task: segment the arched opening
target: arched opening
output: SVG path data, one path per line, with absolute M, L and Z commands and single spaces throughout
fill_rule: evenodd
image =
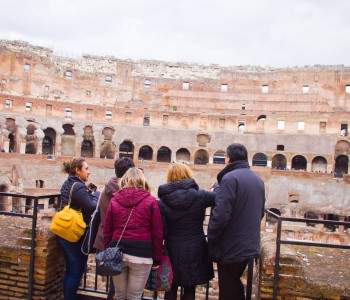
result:
M 348 169 L 349 159 L 347 156 L 343 155 L 339 155 L 336 159 L 335 164 L 334 176 L 337 177 L 342 177 L 343 174 L 348 174 Z
M 9 140 L 9 150 L 8 148 L 9 153 L 10 153 L 14 152 L 15 148 L 15 138 L 13 134 L 11 132 L 8 136 Z
M 309 211 L 304 214 L 304 218 L 309 219 L 319 219 L 318 214 L 312 211 Z M 306 225 L 311 227 L 315 227 L 316 223 L 308 222 L 306 222 Z
M 152 160 L 153 158 L 153 150 L 150 146 L 146 145 L 144 146 L 142 146 L 139 151 L 138 159 L 140 160 L 144 159 L 142 160 Z
M 327 214 L 325 215 L 324 216 L 324 220 L 337 221 L 339 221 L 339 216 L 334 214 Z M 328 224 L 324 226 L 326 227 L 325 228 L 329 231 L 335 232 L 337 230 L 338 226 L 338 225 L 329 224 L 328 226 Z
M 238 128 L 238 132 L 240 133 L 244 133 L 245 129 L 245 123 L 243 122 L 239 122 Z
M 12 203 L 12 201 L 7 197 L 9 196 L 0 196 L 0 210 L 5 211 L 11 211 Z M 9 189 L 7 184 L 0 184 L 0 192 L 7 192 L 8 190 Z
M 55 154 L 55 148 L 56 134 L 55 130 L 51 128 L 48 128 L 44 130 L 45 137 L 43 138 L 42 145 L 42 153 L 45 154 Z
M 171 150 L 167 147 L 163 146 L 158 150 L 157 155 L 157 162 L 170 162 L 171 160 Z
M 324 157 L 320 156 L 316 156 L 312 161 L 312 165 L 311 168 L 312 172 L 327 173 L 327 161 Z
M 260 115 L 257 119 L 257 129 L 261 129 L 260 130 L 264 128 L 264 124 L 266 119 L 266 115 Z
M 75 156 L 76 154 L 76 140 L 75 131 L 74 133 L 73 125 L 69 124 L 65 124 L 63 125 L 64 133 L 62 134 L 61 145 L 61 155 L 66 156 Z
M 115 151 L 116 147 L 114 143 L 110 140 L 105 140 L 100 147 L 100 158 L 113 159 L 115 158 Z
M 213 163 L 216 164 L 225 164 L 226 160 L 225 153 L 227 152 L 220 150 L 218 151 L 216 151 L 213 156 Z
M 270 222 L 270 224 L 274 224 L 277 223 L 278 219 L 274 216 L 270 214 L 267 214 L 266 218 L 267 226 Z M 269 210 L 273 213 L 279 216 L 281 216 L 281 213 L 279 209 L 275 208 L 270 208 Z
M 83 140 L 82 144 L 81 145 L 81 156 L 84 157 L 92 158 L 93 156 L 93 145 L 91 141 L 89 140 Z
M 281 170 L 285 170 L 287 165 L 287 160 L 285 156 L 281 154 L 276 154 L 272 159 L 272 168 L 275 169 Z
M 253 157 L 252 161 L 252 165 L 255 166 L 261 166 L 266 167 L 267 165 L 267 156 L 263 153 L 256 153 Z
M 190 153 L 188 149 L 184 148 L 180 148 L 176 153 L 176 159 L 177 161 L 190 162 Z
M 307 166 L 307 161 L 305 157 L 301 155 L 297 155 L 293 157 L 292 162 L 291 168 L 294 170 L 305 170 L 306 172 Z
M 205 164 L 209 163 L 209 155 L 207 151 L 202 149 L 199 149 L 195 154 L 194 164 L 203 165 L 207 165 Z
M 122 144 L 120 144 L 119 151 L 119 158 L 126 157 L 133 159 L 134 155 L 134 146 L 131 141 L 126 140 L 125 142 L 124 140 Z

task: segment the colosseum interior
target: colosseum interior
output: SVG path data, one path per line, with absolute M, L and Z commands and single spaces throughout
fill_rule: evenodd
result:
M 55 56 L 51 49 L 31 45 L 27 42 L 0 40 L 0 190 L 19 193 L 58 192 L 66 176 L 60 172 L 62 162 L 74 156 L 85 157 L 92 169 L 91 179 L 100 187 L 114 174 L 113 163 L 115 158 L 126 156 L 134 159 L 137 165 L 143 167 L 156 195 L 158 186 L 165 181 L 168 164 L 174 162 L 189 163 L 201 188 L 207 189 L 223 166 L 226 147 L 235 141 L 244 144 L 248 149 L 250 167 L 263 178 L 266 186 L 266 207 L 284 216 L 330 220 L 350 221 L 350 177 L 348 173 L 350 146 L 348 131 L 350 104 L 350 68 L 342 65 L 322 65 L 275 69 L 266 67 L 250 66 L 222 67 L 218 65 L 206 65 L 143 60 L 138 61 L 83 55 L 79 59 Z M 343 232 L 349 241 L 350 229 L 346 225 L 338 228 L 330 227 L 325 230 Z M 3 209 L 14 209 L 3 204 Z M 42 209 L 50 208 L 43 204 Z

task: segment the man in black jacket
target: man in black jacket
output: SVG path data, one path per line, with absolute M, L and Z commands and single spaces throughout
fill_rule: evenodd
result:
M 226 167 L 218 174 L 217 178 L 219 185 L 214 206 L 208 228 L 209 255 L 213 261 L 217 262 L 219 281 L 219 299 L 224 300 L 233 299 L 238 300 L 245 299 L 243 284 L 240 279 L 247 265 L 249 258 L 256 257 L 260 254 L 260 226 L 261 220 L 264 215 L 265 195 L 264 183 L 261 178 L 251 171 L 248 162 L 248 158 L 247 149 L 241 144 L 232 144 L 227 148 L 226 155 Z

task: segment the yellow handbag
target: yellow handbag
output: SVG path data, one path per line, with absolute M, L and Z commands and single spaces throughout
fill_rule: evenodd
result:
M 53 233 L 66 240 L 70 242 L 76 242 L 82 237 L 84 233 L 86 228 L 86 224 L 83 219 L 83 216 L 81 210 L 77 210 L 70 208 L 72 193 L 74 187 L 76 183 L 74 183 L 71 188 L 70 192 L 68 205 L 65 206 L 61 211 L 57 212 L 53 219 L 51 224 L 50 229 Z

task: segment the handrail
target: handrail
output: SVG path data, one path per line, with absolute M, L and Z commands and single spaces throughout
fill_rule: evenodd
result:
M 280 252 L 280 248 L 282 244 L 296 245 L 307 246 L 319 247 L 330 248 L 350 249 L 350 245 L 343 245 L 328 243 L 309 242 L 305 241 L 297 240 L 284 240 L 281 238 L 282 230 L 282 222 L 285 221 L 298 223 L 302 222 L 303 223 L 309 223 L 331 225 L 346 225 L 350 227 L 350 222 L 340 221 L 324 220 L 304 218 L 299 218 L 283 217 L 275 213 L 270 210 L 266 210 L 266 215 L 270 215 L 277 220 L 277 226 L 276 249 L 275 259 L 274 274 L 273 299 L 273 300 L 277 300 L 277 291 L 279 279 L 279 268 Z

